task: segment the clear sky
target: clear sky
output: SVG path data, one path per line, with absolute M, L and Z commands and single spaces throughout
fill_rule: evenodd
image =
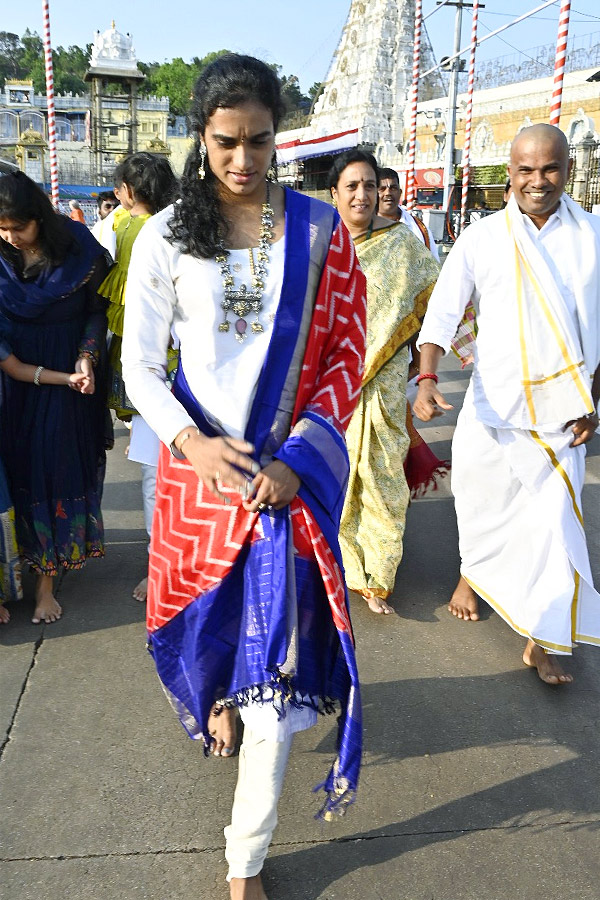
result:
M 228 0 L 224 3 L 202 0 L 95 0 L 50 0 L 52 46 L 84 45 L 92 41 L 95 30 L 106 30 L 114 17 L 118 30 L 132 33 L 138 58 L 145 62 L 169 60 L 178 55 L 187 60 L 222 48 L 249 53 L 282 65 L 284 75 L 297 74 L 304 91 L 325 77 L 350 7 L 350 0 Z M 477 52 L 479 60 L 530 50 L 539 45 L 556 41 L 559 6 L 556 2 L 528 20 L 483 43 Z M 0 29 L 21 35 L 27 27 L 42 33 L 41 0 L 1 0 Z M 485 9 L 480 12 L 480 37 L 541 4 L 544 0 L 486 0 Z M 426 22 L 437 58 L 451 53 L 453 41 L 455 11 L 447 7 L 438 9 Z M 596 0 L 573 0 L 570 35 L 587 35 L 600 31 L 600 2 Z M 463 46 L 469 42 L 471 22 L 470 11 L 463 12 Z M 424 15 L 436 10 L 436 0 L 423 0 Z

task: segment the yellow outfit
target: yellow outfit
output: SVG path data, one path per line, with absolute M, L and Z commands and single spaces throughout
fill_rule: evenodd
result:
M 406 389 L 410 341 L 418 334 L 439 270 L 437 262 L 420 241 L 403 225 L 395 224 L 355 240 L 358 258 L 367 279 L 367 346 L 363 384 L 360 399 L 347 432 L 347 442 L 350 459 L 350 476 L 340 529 L 340 540 L 348 588 L 361 592 L 371 591 L 374 596 L 386 597 L 393 589 L 397 569 L 402 557 L 404 527 L 409 494 L 403 466 L 410 442 L 406 426 Z
M 135 411 L 127 397 L 122 377 L 121 358 L 121 349 L 123 332 L 125 293 L 127 282 L 127 275 L 134 243 L 141 229 L 151 214 L 144 214 L 133 217 L 125 210 L 114 222 L 113 227 L 116 233 L 116 262 L 99 289 L 99 294 L 109 300 L 107 315 L 109 331 L 113 333 L 110 341 L 109 354 L 109 389 L 107 403 L 110 408 L 115 410 L 120 418 L 130 418 Z

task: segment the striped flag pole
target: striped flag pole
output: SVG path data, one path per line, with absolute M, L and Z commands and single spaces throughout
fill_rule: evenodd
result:
M 413 209 L 416 199 L 415 174 L 416 141 L 417 119 L 417 109 L 419 78 L 421 42 L 422 8 L 422 0 L 415 0 L 415 17 L 412 84 L 410 107 L 410 126 L 407 180 L 406 203 L 407 209 Z
M 467 200 L 470 177 L 470 151 L 472 116 L 476 50 L 477 44 L 478 13 L 479 9 L 479 0 L 474 0 L 472 14 L 472 30 L 468 78 L 467 101 L 464 142 L 462 161 L 462 192 L 461 203 L 460 232 L 465 226 Z
M 47 119 L 50 166 L 50 173 L 52 202 L 57 208 L 59 197 L 58 168 L 56 144 L 56 131 L 54 97 L 52 52 L 50 30 L 49 0 L 42 0 L 43 24 L 43 36 L 45 60 L 46 93 L 47 99 Z
M 562 92 L 566 58 L 571 0 L 561 0 L 555 64 L 554 75 L 554 84 L 550 112 L 550 117 L 549 121 L 551 125 L 559 126 L 562 98 Z

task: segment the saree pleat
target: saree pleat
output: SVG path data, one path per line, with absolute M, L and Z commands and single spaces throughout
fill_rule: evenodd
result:
M 406 390 L 410 342 L 418 333 L 439 268 L 432 256 L 404 225 L 396 225 L 374 232 L 370 238 L 356 241 L 357 255 L 367 278 L 367 352 L 361 397 L 347 433 L 350 468 L 349 484 L 341 520 L 340 539 L 348 587 L 357 591 L 371 590 L 378 596 L 387 596 L 393 589 L 397 570 L 402 558 L 405 521 L 410 494 L 404 471 L 404 463 L 410 444 L 406 423 Z

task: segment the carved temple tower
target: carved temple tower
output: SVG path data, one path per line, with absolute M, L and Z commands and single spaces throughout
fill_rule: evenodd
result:
M 324 91 L 315 106 L 309 128 L 311 136 L 318 137 L 359 128 L 358 143 L 372 146 L 381 165 L 400 165 L 406 140 L 405 130 L 408 126 L 407 104 L 411 90 L 414 37 L 415 0 L 352 0 L 347 20 L 324 84 Z M 446 96 L 447 90 L 439 70 L 420 82 L 419 101 Z M 427 32 L 423 26 L 421 48 L 421 72 L 436 64 Z
M 96 31 L 91 52 L 90 65 L 84 79 L 91 82 L 91 143 L 94 162 L 94 179 L 98 185 L 109 181 L 115 164 L 115 155 L 137 151 L 137 130 L 139 124 L 137 118 L 137 87 L 145 80 L 145 75 L 139 70 L 131 36 L 118 32 L 113 21 L 111 27 L 103 33 Z M 128 107 L 127 121 L 117 124 L 111 120 L 112 108 L 124 100 Z M 126 130 L 126 141 L 123 147 L 121 141 L 114 147 L 110 136 Z

